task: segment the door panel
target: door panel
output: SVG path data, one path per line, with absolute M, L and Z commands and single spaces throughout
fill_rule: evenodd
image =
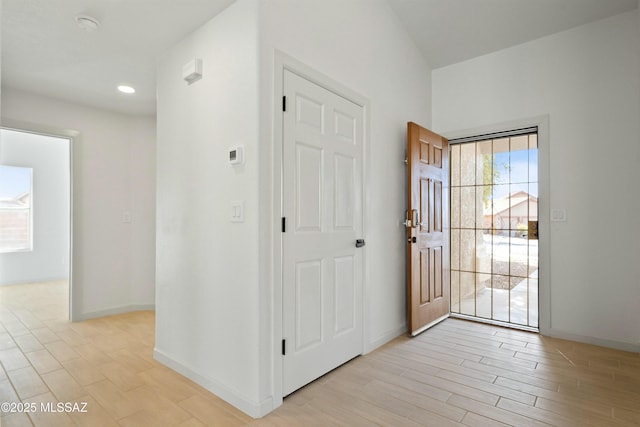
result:
M 430 217 L 430 208 L 429 204 L 430 198 L 430 192 L 431 186 L 430 179 L 420 179 L 420 224 L 419 222 L 420 231 L 424 233 L 429 233 Z
M 437 247 L 432 249 L 433 257 L 433 265 L 432 270 L 434 275 L 433 282 L 434 300 L 444 297 L 444 287 L 442 279 L 442 271 L 443 267 L 442 262 L 442 247 Z
M 334 224 L 336 229 L 347 230 L 353 230 L 353 202 L 355 195 L 355 159 L 351 157 L 338 154 L 334 154 L 334 183 L 335 187 L 334 196 Z
M 410 332 L 416 334 L 449 315 L 450 293 L 449 231 L 448 202 L 448 144 L 446 139 L 414 123 L 408 123 L 408 210 L 418 215 L 417 221 L 409 221 L 407 230 L 408 252 L 408 316 Z
M 355 326 L 355 317 L 357 313 L 355 297 L 356 293 L 354 275 L 355 277 L 355 265 L 353 256 L 347 256 L 343 257 L 336 257 L 334 260 L 334 293 L 335 297 L 334 316 L 334 335 L 350 332 Z
M 328 90 L 285 69 L 284 76 L 284 93 L 288 105 L 283 117 L 283 217 L 294 219 L 294 225 L 283 233 L 283 337 L 285 341 L 285 351 L 283 357 L 283 394 L 287 395 L 361 353 L 363 348 L 362 292 L 362 249 L 355 249 L 355 240 L 362 237 L 362 186 L 363 130 L 364 113 L 363 108 Z
M 322 210 L 321 211 L 323 175 L 322 160 L 323 154 L 321 149 L 298 143 L 296 146 L 296 207 L 296 231 L 313 231 L 317 232 L 321 230 Z
M 310 347 L 320 344 L 322 339 L 322 318 L 323 316 L 321 303 L 322 285 L 322 260 L 311 260 L 296 264 L 295 296 L 296 294 L 296 319 L 295 323 L 296 333 L 295 347 L 296 351 L 301 351 Z

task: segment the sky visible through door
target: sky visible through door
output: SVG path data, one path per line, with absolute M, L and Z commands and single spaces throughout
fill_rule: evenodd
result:
M 31 189 L 31 176 L 32 172 L 31 168 L 27 168 L 11 166 L 0 165 L 0 199 L 5 199 L 14 198 L 30 191 Z

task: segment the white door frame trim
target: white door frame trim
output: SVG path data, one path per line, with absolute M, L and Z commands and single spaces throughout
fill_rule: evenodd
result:
M 368 164 L 369 150 L 368 146 L 369 130 L 369 100 L 340 83 L 306 65 L 292 57 L 276 49 L 274 58 L 275 68 L 274 73 L 273 112 L 273 134 L 272 183 L 273 192 L 272 207 L 273 218 L 279 223 L 282 216 L 283 202 L 282 186 L 283 174 L 283 122 L 282 99 L 284 88 L 284 72 L 287 70 L 312 82 L 362 107 L 364 120 L 363 127 L 362 198 L 363 207 L 362 211 L 363 239 L 366 235 L 367 200 L 365 190 L 368 173 Z M 272 393 L 274 409 L 282 404 L 283 398 L 283 360 L 281 352 L 283 308 L 282 303 L 283 290 L 282 261 L 283 248 L 281 228 L 274 225 L 272 238 L 273 282 L 272 353 Z M 362 353 L 366 348 L 365 342 L 368 335 L 368 311 L 366 310 L 368 298 L 366 270 L 366 251 L 363 251 L 362 258 L 363 302 L 363 334 Z
M 551 286 L 550 263 L 551 256 L 550 213 L 550 144 L 550 119 L 549 115 L 544 115 L 511 121 L 458 131 L 443 133 L 447 139 L 453 139 L 493 133 L 507 130 L 538 126 L 538 152 L 539 220 L 539 308 L 539 330 L 542 335 L 550 335 L 552 322 L 551 315 Z
M 69 140 L 69 162 L 70 184 L 69 193 L 70 201 L 69 212 L 70 216 L 69 257 L 69 293 L 68 297 L 69 307 L 69 321 L 75 321 L 80 320 L 81 309 L 80 304 L 82 293 L 81 285 L 74 283 L 74 277 L 79 276 L 75 270 L 79 267 L 74 262 L 74 233 L 76 214 L 76 206 L 74 200 L 74 183 L 76 166 L 74 163 L 74 153 L 76 145 L 80 143 L 81 137 L 80 132 L 73 130 L 63 129 L 2 117 L 2 128 L 15 131 L 65 139 Z M 78 214 L 77 219 L 81 218 Z

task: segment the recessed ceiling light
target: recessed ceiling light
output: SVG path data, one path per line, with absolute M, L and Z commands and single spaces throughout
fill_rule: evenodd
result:
M 135 89 L 132 87 L 124 85 L 120 85 L 119 87 L 118 85 L 118 90 L 123 93 L 127 94 L 131 94 L 135 93 Z
M 100 26 L 100 22 L 95 18 L 85 15 L 78 15 L 74 17 L 78 26 L 78 27 L 88 32 L 93 32 L 98 30 Z

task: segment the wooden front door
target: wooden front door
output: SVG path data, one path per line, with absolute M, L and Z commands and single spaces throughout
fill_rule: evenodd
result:
M 408 125 L 408 144 L 407 148 L 408 170 L 408 207 L 407 218 L 408 270 L 407 274 L 408 286 L 408 321 L 411 334 L 416 335 L 449 316 L 450 307 L 450 263 L 449 240 L 449 167 L 448 142 L 445 138 L 410 121 Z

